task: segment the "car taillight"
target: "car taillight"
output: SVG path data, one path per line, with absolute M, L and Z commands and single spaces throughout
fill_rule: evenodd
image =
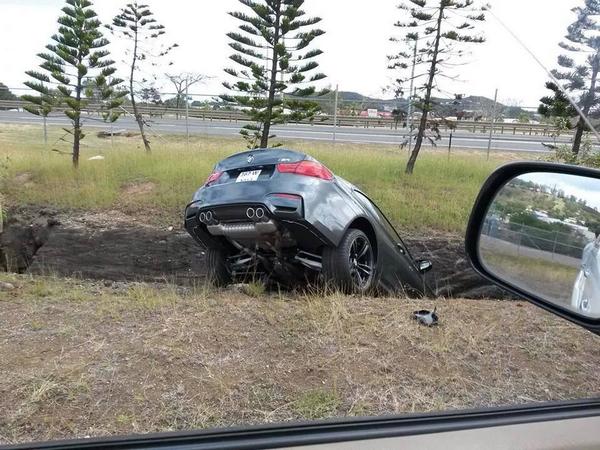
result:
M 207 179 L 205 183 L 206 187 L 207 186 L 216 181 L 220 178 L 223 172 L 215 171 L 217 172 L 213 172 Z
M 326 180 L 333 180 L 333 175 L 331 171 L 321 164 L 317 162 L 304 160 L 296 163 L 281 163 L 277 165 L 277 170 L 281 173 L 292 173 L 307 176 L 320 178 Z

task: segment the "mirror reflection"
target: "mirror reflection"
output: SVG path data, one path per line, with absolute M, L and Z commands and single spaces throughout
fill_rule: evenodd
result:
M 562 307 L 573 310 L 587 317 L 600 318 L 600 180 L 572 175 L 536 172 L 521 175 L 507 183 L 499 192 L 489 209 L 482 227 L 479 245 L 480 259 L 488 271 L 521 289 Z

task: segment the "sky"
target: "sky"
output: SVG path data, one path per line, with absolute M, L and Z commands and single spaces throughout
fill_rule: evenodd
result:
M 590 178 L 583 176 L 575 175 L 544 173 L 530 173 L 517 177 L 520 179 L 533 182 L 542 185 L 553 187 L 563 191 L 568 196 L 572 195 L 579 199 L 585 199 L 588 204 L 600 210 L 600 180 L 595 178 Z
M 396 6 L 399 0 L 306 0 L 304 8 L 308 15 L 322 17 L 321 26 L 327 33 L 315 41 L 324 53 L 320 58 L 321 70 L 328 76 L 327 83 L 345 91 L 354 91 L 368 96 L 391 97 L 383 93 L 384 87 L 390 84 L 393 74 L 387 69 L 387 56 L 395 51 L 390 36 L 399 34 L 393 23 L 402 17 Z M 237 0 L 145 0 L 161 23 L 165 25 L 168 38 L 181 46 L 171 55 L 175 64 L 168 69 L 172 72 L 199 72 L 214 77 L 202 84 L 194 87 L 193 93 L 222 94 L 223 67 L 231 66 L 227 58 L 231 54 L 226 33 L 235 29 L 238 24 L 227 12 L 244 9 Z M 547 80 L 545 73 L 492 16 L 482 27 L 487 43 L 473 47 L 473 53 L 465 60 L 468 64 L 455 69 L 460 81 L 440 80 L 442 94 L 449 97 L 453 94 L 480 95 L 493 99 L 495 88 L 502 103 L 524 107 L 535 107 L 542 96 L 547 95 L 544 84 Z M 0 0 L 0 53 L 2 57 L 0 81 L 12 88 L 23 88 L 24 72 L 35 68 L 39 62 L 35 54 L 41 52 L 57 28 L 56 21 L 64 0 Z M 554 68 L 560 50 L 557 44 L 564 36 L 566 28 L 576 18 L 570 10 L 575 6 L 583 4 L 583 0 L 488 0 L 495 15 L 511 29 L 537 56 L 549 68 Z M 95 0 L 94 8 L 103 22 L 108 23 L 127 0 Z M 115 42 L 114 55 L 123 52 Z M 171 92 L 164 83 L 160 90 Z

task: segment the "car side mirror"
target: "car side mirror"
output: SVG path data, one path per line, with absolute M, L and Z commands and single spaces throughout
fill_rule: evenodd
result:
M 419 260 L 416 262 L 419 271 L 422 275 L 428 272 L 432 269 L 433 265 L 431 261 L 427 260 Z
M 547 310 L 600 334 L 600 171 L 579 167 L 545 163 L 511 163 L 495 171 L 484 185 L 475 204 L 469 223 L 466 238 L 467 255 L 476 271 L 504 289 L 518 295 Z

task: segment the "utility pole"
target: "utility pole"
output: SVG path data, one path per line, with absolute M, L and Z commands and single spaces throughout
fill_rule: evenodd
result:
M 492 141 L 493 134 L 496 115 L 496 108 L 498 93 L 498 89 L 496 89 L 495 92 L 494 100 L 491 119 L 489 137 L 488 141 L 487 154 L 487 160 L 489 160 Z
M 338 106 L 338 97 L 339 93 L 338 86 L 336 83 L 336 86 L 334 100 L 334 109 L 333 130 L 333 141 L 335 145 L 336 139 L 337 122 Z
M 409 129 L 409 137 L 408 150 L 410 154 L 412 147 L 412 142 L 413 120 L 413 92 L 416 62 L 418 46 L 418 38 L 416 38 L 413 53 L 413 60 L 411 74 L 410 85 L 410 89 L 408 102 L 407 121 Z
M 188 95 L 189 79 L 189 75 L 186 75 L 186 79 L 185 100 L 186 122 L 186 143 L 188 149 L 189 147 L 189 99 Z

